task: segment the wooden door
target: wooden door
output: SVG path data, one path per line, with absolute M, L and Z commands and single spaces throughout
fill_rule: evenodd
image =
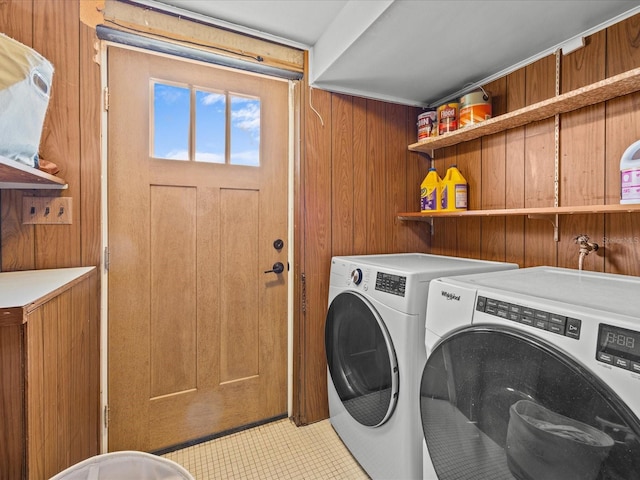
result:
M 287 413 L 287 247 L 276 249 L 273 241 L 287 238 L 288 82 L 116 47 L 108 48 L 109 119 L 108 160 L 108 226 L 110 262 L 108 280 L 108 355 L 109 451 L 126 449 L 154 451 Z M 230 162 L 235 130 L 201 133 L 197 128 L 187 129 L 189 150 L 210 136 L 226 142 L 227 158 L 197 160 L 199 153 L 183 160 L 159 159 L 155 141 L 173 133 L 173 119 L 155 105 L 156 85 L 178 86 L 192 95 L 188 122 L 197 125 L 197 91 L 256 99 L 260 110 L 253 120 L 259 122 L 259 161 L 254 167 Z M 286 266 L 283 273 L 264 273 L 277 261 Z

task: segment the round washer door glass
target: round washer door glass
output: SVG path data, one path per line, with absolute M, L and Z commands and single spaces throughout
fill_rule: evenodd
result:
M 358 293 L 344 292 L 336 296 L 330 305 L 325 325 L 325 344 L 328 367 L 333 384 L 342 403 L 353 418 L 363 425 L 374 427 L 382 425 L 392 415 L 397 401 L 398 391 L 398 368 L 396 356 L 390 336 L 381 318 L 372 305 Z
M 555 348 L 530 335 L 497 327 L 469 327 L 448 337 L 438 345 L 428 359 L 421 380 L 420 404 L 423 432 L 430 458 L 439 480 L 493 479 L 560 480 L 615 480 L 640 478 L 640 422 L 626 404 L 599 379 Z

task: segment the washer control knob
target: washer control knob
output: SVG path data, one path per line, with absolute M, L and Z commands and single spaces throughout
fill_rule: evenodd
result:
M 362 270 L 359 268 L 355 268 L 351 273 L 351 278 L 352 282 L 356 285 L 360 285 L 362 281 L 363 277 Z

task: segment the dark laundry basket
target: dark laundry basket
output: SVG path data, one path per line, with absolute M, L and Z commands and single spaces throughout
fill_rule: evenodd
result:
M 511 406 L 506 440 L 508 465 L 513 475 L 520 480 L 596 480 L 600 471 L 602 463 L 615 443 L 611 437 L 597 428 L 556 413 L 528 400 L 520 400 Z

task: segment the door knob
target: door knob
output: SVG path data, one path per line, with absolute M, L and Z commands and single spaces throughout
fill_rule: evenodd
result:
M 268 270 L 263 273 L 274 273 L 279 274 L 283 272 L 284 270 L 284 266 L 282 262 L 278 262 L 274 263 L 271 270 Z

